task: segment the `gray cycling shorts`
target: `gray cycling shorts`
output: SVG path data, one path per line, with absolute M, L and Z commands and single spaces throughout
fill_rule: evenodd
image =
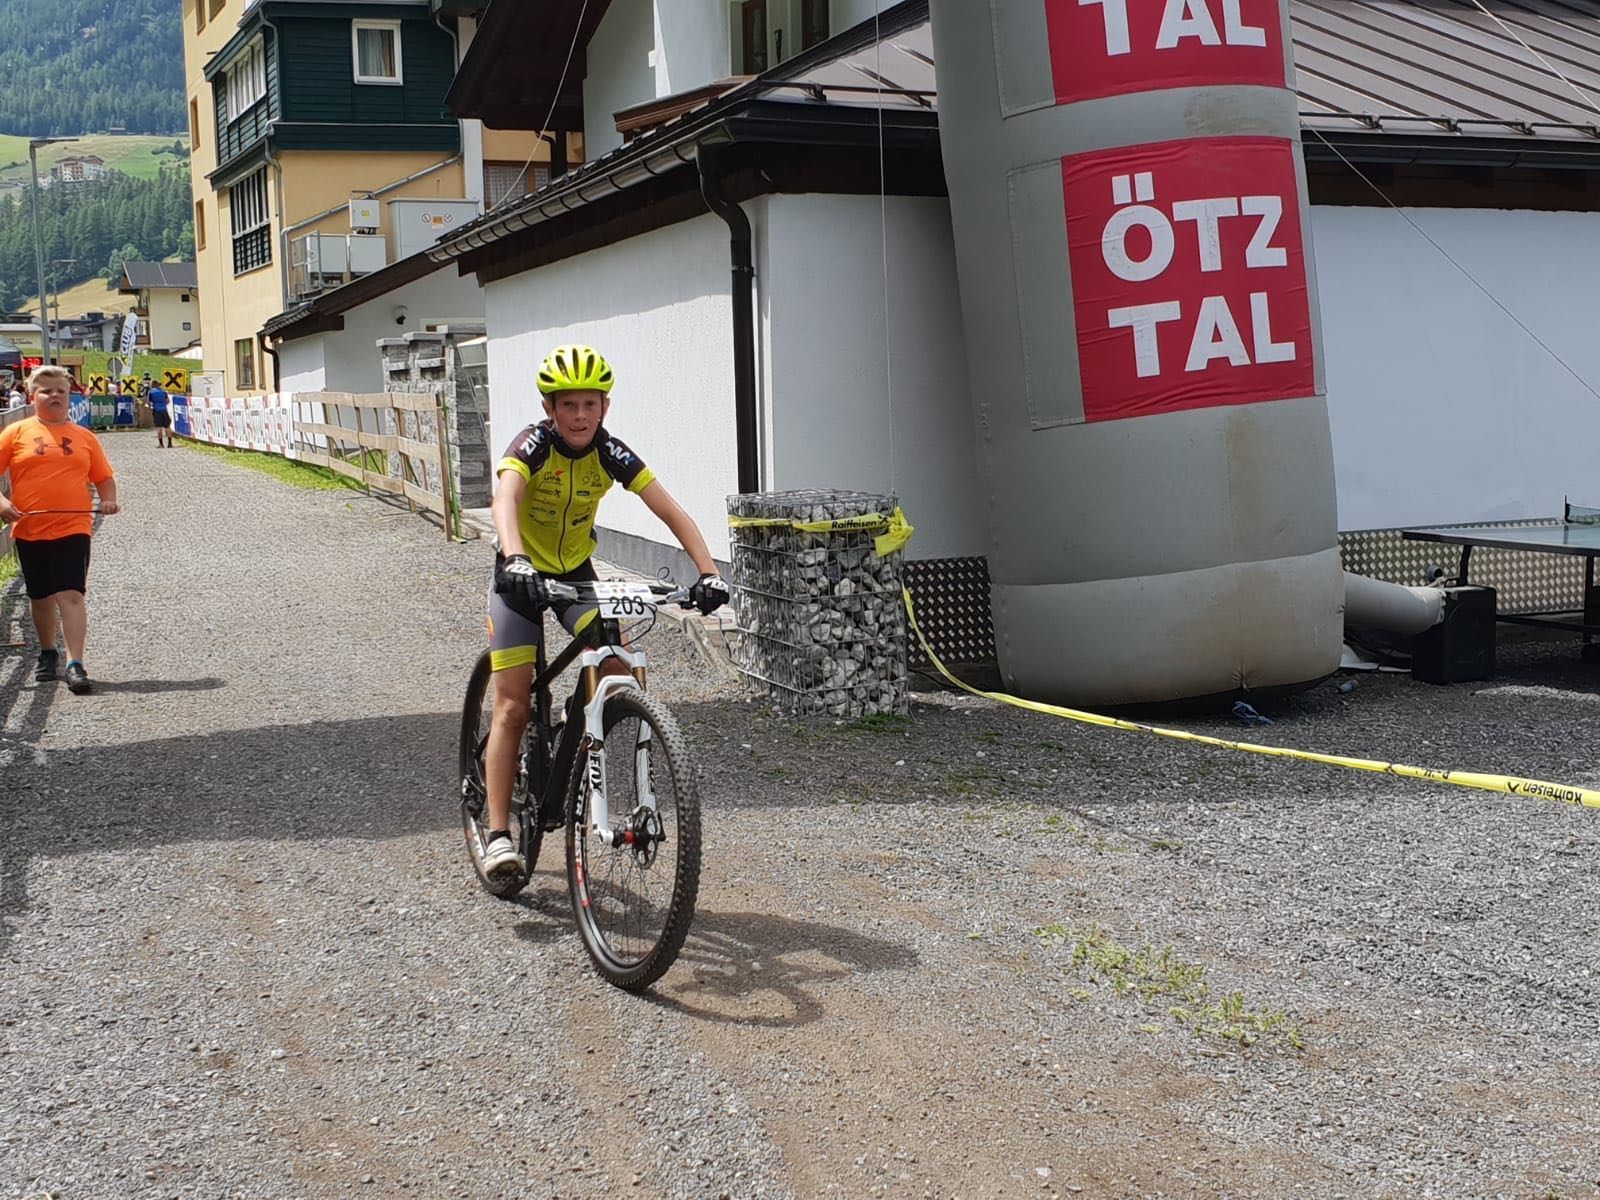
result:
M 543 636 L 542 624 L 511 608 L 495 590 L 491 579 L 488 600 L 488 618 L 490 641 L 491 669 L 497 671 L 536 663 Z M 564 628 L 574 635 L 587 628 L 598 611 L 598 605 L 567 600 L 553 600 L 550 608 Z M 561 575 L 545 576 L 561 582 L 595 582 L 598 578 L 591 563 L 585 562 L 579 568 Z

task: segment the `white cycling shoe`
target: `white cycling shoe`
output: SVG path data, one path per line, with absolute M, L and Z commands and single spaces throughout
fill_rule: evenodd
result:
M 486 875 L 521 874 L 526 868 L 525 861 L 509 837 L 498 837 L 489 841 L 486 845 L 482 859 L 482 869 Z

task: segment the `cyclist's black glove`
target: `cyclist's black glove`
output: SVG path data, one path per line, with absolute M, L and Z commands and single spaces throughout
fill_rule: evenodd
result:
M 728 602 L 730 595 L 729 587 L 718 575 L 712 573 L 701 575 L 698 581 L 689 589 L 689 599 L 703 615 L 708 615 Z
M 502 596 L 515 608 L 525 608 L 536 613 L 548 605 L 548 594 L 544 582 L 527 555 L 515 554 L 502 559 L 496 564 L 494 582 L 495 591 Z

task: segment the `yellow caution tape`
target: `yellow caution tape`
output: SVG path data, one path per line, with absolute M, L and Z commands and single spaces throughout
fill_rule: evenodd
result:
M 954 676 L 935 655 L 916 622 L 910 591 L 903 589 L 904 601 L 912 629 L 929 661 L 946 680 L 963 690 L 995 702 L 1102 727 L 1154 734 L 1164 737 L 1274 757 L 1301 760 L 1350 769 L 1377 772 L 1507 794 L 1547 799 L 1581 807 L 1600 808 L 1600 791 L 1543 781 L 1493 774 L 1436 769 L 1235 741 L 1114 718 L 1076 709 L 1032 701 L 1002 693 L 979 690 Z
M 854 532 L 881 528 L 887 530 L 875 539 L 874 547 L 877 555 L 883 557 L 902 549 L 914 534 L 914 528 L 907 520 L 901 508 L 897 506 L 891 514 L 868 513 L 851 517 L 813 521 L 803 521 L 785 518 L 765 518 L 729 516 L 730 528 L 767 527 L 783 526 L 810 533 Z

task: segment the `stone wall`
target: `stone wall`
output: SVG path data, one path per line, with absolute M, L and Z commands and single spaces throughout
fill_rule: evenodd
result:
M 468 509 L 488 506 L 491 495 L 491 451 L 487 443 L 488 396 L 478 371 L 464 360 L 460 344 L 483 338 L 486 329 L 482 324 L 444 326 L 439 331 L 414 331 L 397 338 L 380 339 L 377 344 L 383 361 L 385 391 L 441 393 L 444 397 L 453 483 L 459 507 Z M 433 440 L 426 429 L 396 431 L 423 440 Z

